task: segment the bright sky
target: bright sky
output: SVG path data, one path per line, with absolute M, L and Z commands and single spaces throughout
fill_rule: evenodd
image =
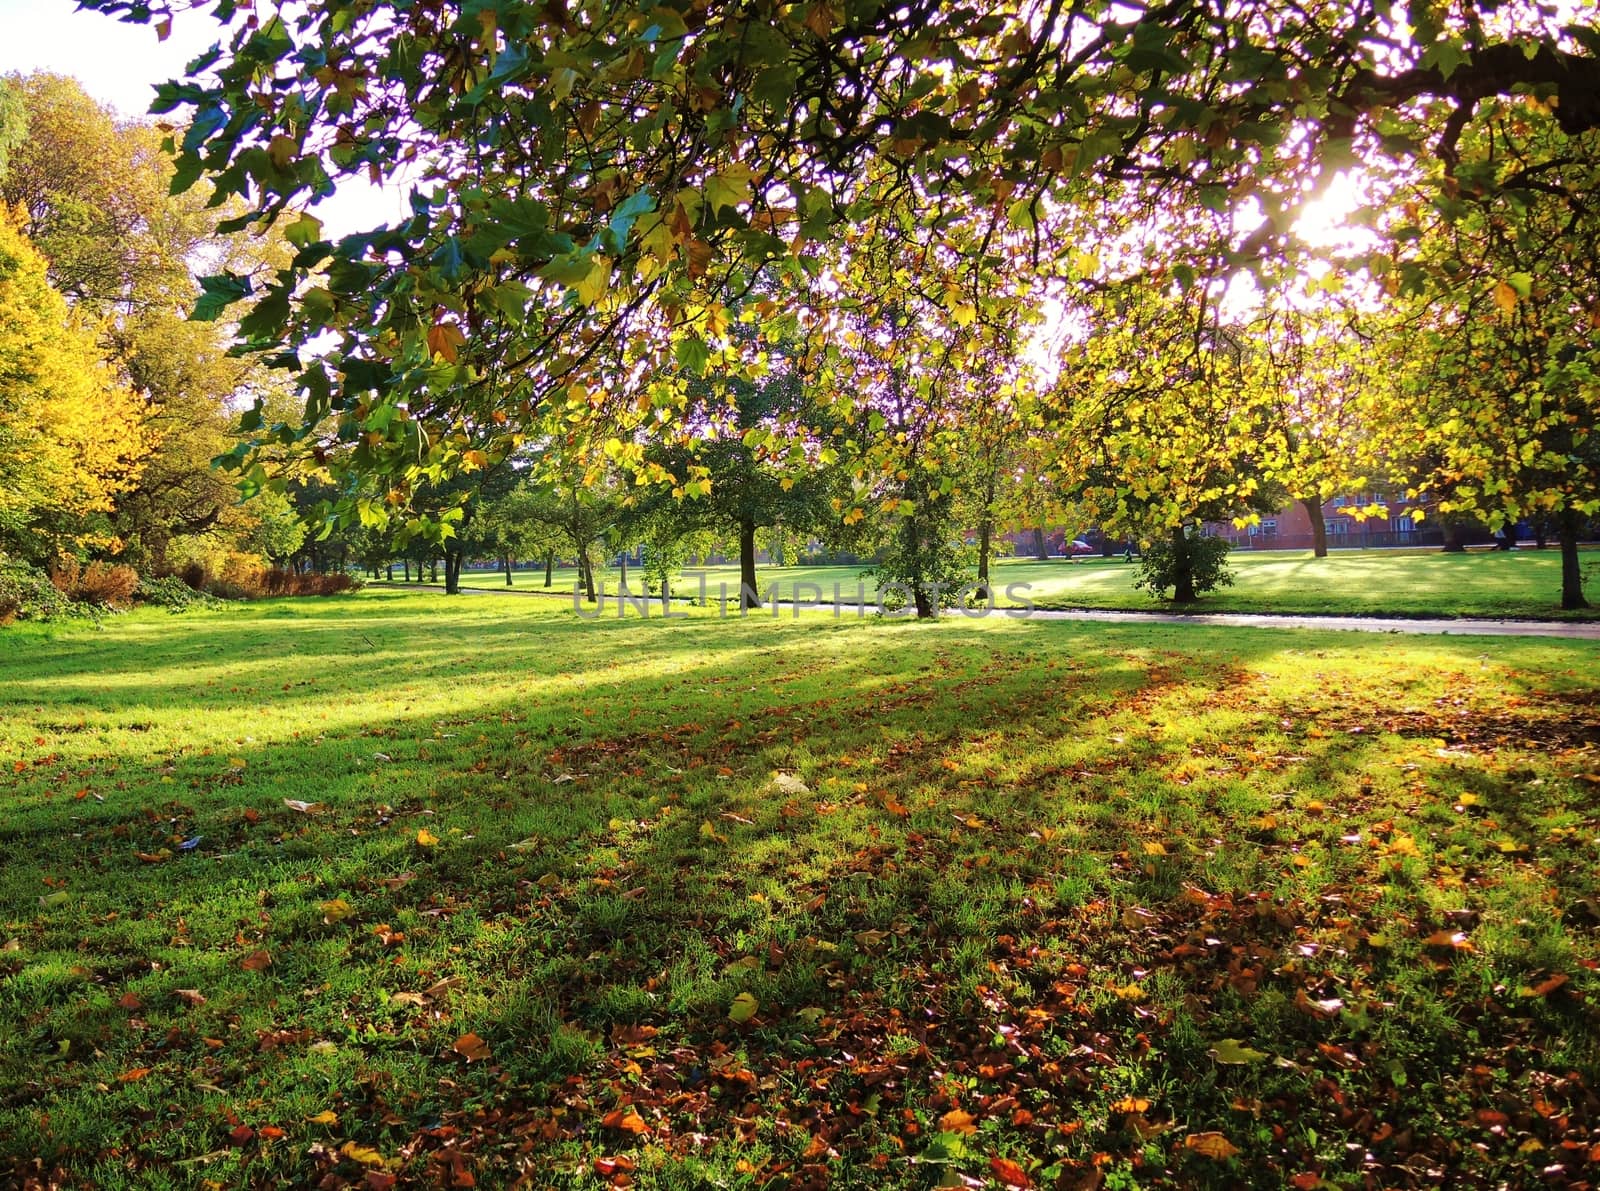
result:
M 204 13 L 178 13 L 170 37 L 162 43 L 151 26 L 126 24 L 97 12 L 77 10 L 74 0 L 0 0 L 0 74 L 41 70 L 76 77 L 88 93 L 126 118 L 144 116 L 153 100 L 155 84 L 183 76 L 185 64 L 217 41 L 219 27 Z M 379 190 L 355 179 L 315 210 L 330 233 L 343 234 L 400 218 L 410 213 L 403 193 Z

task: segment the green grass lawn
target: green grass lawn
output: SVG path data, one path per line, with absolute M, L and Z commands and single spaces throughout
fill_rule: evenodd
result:
M 1600 940 L 1600 647 L 1584 643 L 955 619 L 931 625 L 815 618 L 579 621 L 558 601 L 369 591 L 346 599 L 272 602 L 179 618 L 149 611 L 113 618 L 104 629 L 13 627 L 0 638 L 0 1179 L 91 1187 L 368 1186 L 729 1187 L 1577 1185 L 1600 1138 L 1596 1109 Z M 1520 560 L 1443 560 L 1439 566 L 1513 568 Z
M 1545 618 L 1600 615 L 1597 611 L 1576 614 L 1559 611 L 1560 562 L 1557 550 L 1447 554 L 1436 551 L 1336 551 L 1320 561 L 1307 552 L 1235 552 L 1230 559 L 1237 583 L 1203 599 L 1196 610 L 1309 614 Z M 1136 568 L 1118 558 L 1113 560 L 1001 560 L 993 571 L 999 604 L 1015 607 L 1030 599 L 1040 607 L 1152 610 L 1169 607 L 1132 587 Z M 802 598 L 833 600 L 835 583 L 843 600 L 856 601 L 858 587 L 870 601 L 876 594 L 875 582 L 859 566 L 760 568 L 757 579 L 763 593 L 775 584 L 782 598 L 791 598 L 799 586 Z M 720 600 L 723 586 L 737 600 L 738 568 L 723 566 L 704 569 L 706 598 Z M 1600 551 L 1586 552 L 1591 600 L 1600 604 Z M 470 572 L 463 580 L 470 585 L 504 588 L 502 572 Z M 543 568 L 513 573 L 516 588 L 542 589 Z M 673 590 L 684 596 L 699 596 L 702 571 L 685 575 Z M 556 571 L 554 585 L 570 595 L 577 573 L 568 567 Z M 607 590 L 617 590 L 618 571 L 605 571 Z M 637 573 L 629 578 L 635 591 L 639 585 Z

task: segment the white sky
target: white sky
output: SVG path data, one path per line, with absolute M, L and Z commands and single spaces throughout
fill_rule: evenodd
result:
M 0 0 L 0 74 L 41 70 L 75 77 L 90 95 L 128 118 L 146 115 L 158 83 L 182 77 L 186 63 L 216 42 L 220 29 L 205 13 L 179 12 L 168 40 L 161 42 L 151 26 L 126 24 L 98 12 L 77 10 L 74 0 Z M 329 233 L 338 235 L 400 218 L 410 213 L 404 193 L 375 189 L 360 179 L 342 183 L 340 192 L 315 209 Z

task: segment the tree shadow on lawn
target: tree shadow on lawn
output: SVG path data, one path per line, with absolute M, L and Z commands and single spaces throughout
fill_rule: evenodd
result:
M 580 639 L 603 679 L 544 698 L 487 690 L 465 708 L 388 714 L 375 726 L 394 760 L 352 772 L 351 753 L 371 740 L 354 723 L 332 738 L 258 742 L 162 776 L 122 774 L 171 800 L 109 800 L 64 838 L 58 821 L 72 774 L 49 775 L 57 793 L 6 825 L 0 847 L 37 860 L 4 882 L 23 951 L 0 967 L 0 1012 L 22 1027 L 8 1053 L 27 1096 L 0 1111 L 15 1156 L 52 1142 L 86 1155 L 114 1139 L 153 1165 L 225 1150 L 209 1177 L 359 1170 L 336 1152 L 228 1146 L 230 1123 L 262 1085 L 274 1089 L 253 1120 L 307 1134 L 305 1119 L 332 1107 L 344 1139 L 408 1154 L 419 1178 L 432 1152 L 504 1174 L 518 1160 L 541 1172 L 633 1144 L 601 1118 L 630 1103 L 664 1154 L 694 1155 L 697 1135 L 739 1144 L 753 1166 L 804 1173 L 837 1152 L 840 1177 L 920 1182 L 909 1156 L 934 1153 L 946 1113 L 970 1112 L 980 1133 L 954 1132 L 981 1162 L 994 1153 L 1090 1167 L 1097 1152 L 1131 1160 L 1153 1141 L 1192 1182 L 1272 1179 L 1309 1160 L 1334 1171 L 1346 1138 L 1375 1149 L 1380 1170 L 1418 1155 L 1374 1142 L 1331 1101 L 1303 1104 L 1319 1078 L 1426 1120 L 1431 1107 L 1396 1082 L 1368 1031 L 1295 1008 L 1296 998 L 1365 997 L 1424 951 L 1400 945 L 1394 960 L 1337 940 L 1377 902 L 1368 864 L 1341 860 L 1324 827 L 1287 839 L 1306 782 L 1360 800 L 1362 779 L 1410 754 L 1390 736 L 1313 735 L 1281 726 L 1282 701 L 1250 676 L 1282 650 L 1271 638 L 1054 626 L 843 634 L 855 627 L 802 625 L 783 635 L 638 625 Z M 1237 1127 L 1208 1047 L 1220 1037 L 1250 1037 L 1299 1066 L 1248 1075 L 1266 1119 L 1313 1123 L 1335 1150 Z M 1451 1019 L 1414 1031 L 1414 1050 L 1449 1075 L 1461 1049 Z M 1229 1166 L 1184 1152 L 1182 1133 L 1224 1128 L 1246 1151 Z M 325 809 L 309 815 L 281 806 L 282 772 L 320 782 Z M 1250 825 L 1249 862 L 1228 857 L 1227 831 L 1282 804 L 1280 825 Z M 132 856 L 193 830 L 206 838 L 196 851 L 145 864 Z M 39 913 L 32 878 L 62 876 L 72 900 Z M 106 1007 L 126 987 L 142 1001 L 137 1032 Z M 485 1038 L 489 1057 L 466 1065 L 452 1043 L 469 1032 Z M 66 1040 L 66 1059 L 45 1079 L 25 1067 Z M 1294 868 L 1308 841 L 1328 852 L 1324 874 Z M 489 670 L 522 656 L 508 644 L 475 653 Z M 726 1016 L 742 992 L 757 1000 L 747 1025 Z M 686 654 L 695 661 L 664 677 L 651 664 Z M 807 792 L 773 785 L 774 770 L 803 777 Z M 1428 1141 L 1417 1147 L 1438 1162 L 1467 1160 Z M 271 965 L 241 973 L 239 962 L 260 949 Z M 208 990 L 204 1007 L 176 997 L 189 986 Z M 41 1127 L 34 1099 L 50 1104 L 57 1124 Z M 447 655 L 463 644 L 447 633 L 429 648 Z M 397 685 L 415 666 L 377 671 Z

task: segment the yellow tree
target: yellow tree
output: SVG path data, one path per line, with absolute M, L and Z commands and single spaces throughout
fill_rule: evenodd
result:
M 117 495 L 136 481 L 144 447 L 139 403 L 133 394 L 117 382 L 103 362 L 93 328 L 84 324 L 47 280 L 45 259 L 21 233 L 16 216 L 0 209 L 0 548 L 42 561 L 55 551 L 105 535 L 107 515 Z

